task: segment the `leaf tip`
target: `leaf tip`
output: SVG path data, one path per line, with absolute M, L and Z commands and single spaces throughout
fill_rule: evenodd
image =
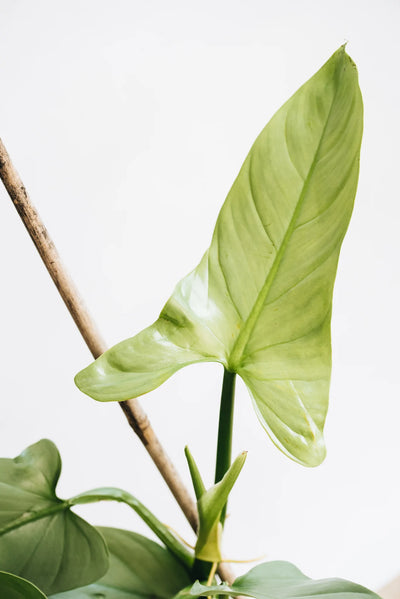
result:
M 325 460 L 327 452 L 322 430 L 316 429 L 316 427 L 307 435 L 296 435 L 296 441 L 286 449 L 290 452 L 287 455 L 305 467 L 317 467 Z
M 327 453 L 325 444 L 323 438 L 321 444 L 317 444 L 313 447 L 311 447 L 308 455 L 306 461 L 302 462 L 304 466 L 311 467 L 316 467 L 320 465 L 325 459 Z
M 352 67 L 357 72 L 357 68 L 355 63 L 351 57 L 347 52 L 346 49 L 348 42 L 343 43 L 338 49 L 332 56 L 330 60 L 333 60 L 337 65 L 338 70 L 340 71 L 348 66 Z
M 74 382 L 78 389 L 84 393 L 85 393 L 85 375 L 87 368 L 80 370 L 74 377 Z
M 103 356 L 101 356 L 76 374 L 73 381 L 80 391 L 92 398 L 98 401 L 108 401 L 115 398 L 114 396 L 110 397 L 110 391 L 113 387 L 113 382 L 110 373 L 105 373 L 104 361 Z M 128 398 L 119 396 L 116 399 L 120 401 Z

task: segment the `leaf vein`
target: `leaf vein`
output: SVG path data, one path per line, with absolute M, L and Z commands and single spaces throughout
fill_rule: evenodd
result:
M 337 243 L 333 246 L 332 250 L 323 258 L 323 260 L 314 267 L 308 272 L 304 275 L 292 285 L 276 297 L 274 297 L 271 301 L 266 303 L 265 306 L 270 306 L 274 303 L 279 300 L 290 292 L 312 275 L 322 266 L 329 260 L 336 250 L 338 246 L 340 246 L 342 239 L 340 238 Z
M 350 177 L 354 164 L 358 159 L 357 153 L 355 157 L 351 163 L 348 171 L 343 179 L 342 183 L 339 188 L 337 194 L 333 200 L 322 210 L 314 216 L 308 220 L 299 224 L 295 228 L 296 231 L 316 220 L 330 209 L 337 201 L 341 197 L 341 193 L 344 189 Z
M 301 208 L 317 163 L 319 153 L 331 116 L 337 93 L 336 88 L 321 136 L 301 192 L 294 208 L 292 216 L 289 222 L 281 243 L 263 286 L 259 293 L 252 310 L 247 320 L 246 326 L 242 329 L 237 338 L 231 354 L 231 359 L 235 368 L 243 356 L 243 352 L 250 336 L 256 324 L 265 301 L 269 292 L 275 276 L 279 269 L 284 252 L 292 234 Z
M 251 173 L 250 174 L 251 166 L 251 157 L 250 161 L 248 173 L 248 181 L 251 200 L 255 210 L 256 216 L 257 216 L 264 231 L 267 237 L 274 248 L 277 252 L 277 247 L 275 242 L 272 238 L 268 230 L 261 217 L 257 203 L 255 199 L 255 193 L 252 180 Z
M 289 110 L 286 114 L 286 116 L 284 126 L 284 131 L 285 143 L 287 151 L 287 152 L 290 162 L 298 175 L 303 182 L 304 183 L 305 182 L 305 178 L 304 177 L 300 172 L 292 157 L 289 147 L 287 130 L 288 132 L 288 120 Z
M 298 336 L 288 340 L 275 343 L 267 345 L 254 351 L 250 354 L 245 357 L 253 356 L 258 353 L 274 347 L 282 346 L 287 345 L 300 340 L 317 331 L 322 327 L 327 318 L 330 314 L 331 310 L 331 304 L 325 313 L 323 317 L 313 328 L 308 330 L 304 333 Z
M 228 283 L 227 277 L 221 262 L 220 251 L 220 246 L 219 237 L 218 235 L 217 244 L 218 262 L 225 284 L 226 289 L 233 306 L 236 312 L 240 319 L 241 320 L 243 320 L 235 301 L 232 295 L 229 284 Z

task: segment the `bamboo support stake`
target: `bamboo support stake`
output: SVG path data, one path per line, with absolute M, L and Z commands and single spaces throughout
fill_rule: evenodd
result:
M 400 576 L 387 584 L 378 591 L 378 594 L 384 599 L 400 599 Z
M 84 305 L 74 284 L 63 266 L 56 248 L 47 231 L 38 213 L 30 200 L 24 185 L 12 162 L 0 138 L 0 177 L 11 199 L 48 271 L 81 334 L 94 358 L 98 357 L 107 349 L 89 313 Z M 197 531 L 198 521 L 196 506 L 169 457 L 166 453 L 154 431 L 146 414 L 135 398 L 119 403 L 129 424 L 140 439 L 165 481 L 194 531 Z M 231 582 L 234 578 L 229 568 L 221 564 L 219 572 L 223 580 Z
M 62 298 L 94 358 L 99 357 L 107 348 L 96 327 L 89 313 L 84 305 L 74 284 L 63 266 L 56 248 L 29 197 L 21 179 L 13 165 L 3 144 L 0 139 L 0 176 L 12 201 Z M 195 505 L 187 490 L 184 486 L 175 468 L 160 443 L 151 425 L 147 416 L 137 400 L 132 399 L 127 401 L 119 403 L 130 425 L 140 439 L 156 465 L 192 527 L 195 531 L 197 526 L 197 513 Z

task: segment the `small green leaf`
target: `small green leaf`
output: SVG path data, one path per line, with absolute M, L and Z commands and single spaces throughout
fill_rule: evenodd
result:
M 258 419 L 279 448 L 297 461 L 310 466 L 317 466 L 325 457 L 323 430 L 327 410 L 331 365 L 330 326 L 333 288 L 340 248 L 351 216 L 358 178 L 363 109 L 355 65 L 342 46 L 327 62 L 275 115 L 257 138 L 220 212 L 210 247 L 195 270 L 179 283 L 155 323 L 132 338 L 116 345 L 76 376 L 76 383 L 81 390 L 97 400 L 124 400 L 144 394 L 156 388 L 180 368 L 197 362 L 216 361 L 240 375 L 248 387 Z
M 185 589 L 177 595 L 177 599 L 186 599 L 204 596 L 226 595 L 234 597 L 241 596 L 247 596 L 259 599 L 380 599 L 378 595 L 362 586 L 342 579 L 331 579 L 313 580 L 306 576 L 295 566 L 288 562 L 277 561 L 260 564 L 244 575 L 236 579 L 231 587 L 225 584 L 209 587 L 196 582 L 191 589 Z
M 140 501 L 124 490 L 113 488 L 101 488 L 85 492 L 68 500 L 60 500 L 54 492 L 61 470 L 61 460 L 56 447 L 49 440 L 43 440 L 31 446 L 15 459 L 0 459 L 0 568 L 31 580 L 46 592 L 51 593 L 62 591 L 89 583 L 100 578 L 108 568 L 108 555 L 104 540 L 96 529 L 70 511 L 73 506 L 107 500 L 123 502 L 133 509 L 188 570 L 193 566 L 194 556 Z
M 191 569 L 194 559 L 193 555 L 186 548 L 174 535 L 167 526 L 162 523 L 137 499 L 129 493 L 123 490 L 116 488 L 105 487 L 88 491 L 76 496 L 69 500 L 69 505 L 74 505 L 92 503 L 102 501 L 115 501 L 124 503 L 133 509 L 157 536 L 168 549 L 174 554 L 177 559 L 189 569 Z
M 196 498 L 198 501 L 205 491 L 205 486 L 202 479 L 196 463 L 188 447 L 186 445 L 185 450 L 185 455 L 188 464 L 193 486 L 194 488 Z
M 221 513 L 228 499 L 229 494 L 232 489 L 243 466 L 246 458 L 246 452 L 242 452 L 235 460 L 221 481 L 213 486 L 202 494 L 197 503 L 199 516 L 199 528 L 197 541 L 195 549 L 195 554 L 198 559 L 211 562 L 218 562 L 222 560 L 220 547 L 221 541 L 222 526 L 220 520 Z
M 7 599 L 46 599 L 46 597 L 38 588 L 28 581 L 22 578 L 7 572 L 0 572 L 0 597 Z
M 103 527 L 98 529 L 106 540 L 110 554 L 110 568 L 103 578 L 91 585 L 64 593 L 54 595 L 49 599 L 170 599 L 182 588 L 190 584 L 190 579 L 186 571 L 179 562 L 170 552 L 152 541 L 138 534 L 116 529 Z
M 70 511 L 70 503 L 61 500 L 56 496 L 55 489 L 61 470 L 61 460 L 57 449 L 51 441 L 42 440 L 28 448 L 16 459 L 0 458 L 0 568 L 32 581 L 46 593 L 53 593 L 92 582 L 104 574 L 108 567 L 108 555 L 104 540 L 95 528 Z

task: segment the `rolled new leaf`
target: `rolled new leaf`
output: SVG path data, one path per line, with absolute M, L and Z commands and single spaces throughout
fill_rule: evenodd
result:
M 105 576 L 93 584 L 60 594 L 52 595 L 49 599 L 92 599 L 96 597 L 107 599 L 170 599 L 182 588 L 190 584 L 190 579 L 186 571 L 177 559 L 167 550 L 156 543 L 136 533 L 117 529 L 101 527 L 99 530 L 106 540 L 110 554 L 110 566 Z
M 190 473 L 195 494 L 197 500 L 199 500 L 206 490 L 205 486 L 196 463 L 187 445 L 184 451 L 185 451 L 185 455 L 188 465 Z
M 221 551 L 221 540 L 222 526 L 220 520 L 222 511 L 227 502 L 230 493 L 240 473 L 246 459 L 247 453 L 243 452 L 234 461 L 220 482 L 217 483 L 207 490 L 201 489 L 197 503 L 199 518 L 199 527 L 197 540 L 195 548 L 195 554 L 198 559 L 211 562 L 219 562 L 222 560 Z M 196 465 L 188 449 L 186 453 L 190 467 L 191 466 L 192 479 L 194 471 L 196 480 L 200 476 Z
M 295 566 L 289 562 L 279 561 L 260 564 L 244 575 L 237 578 L 231 587 L 225 584 L 209 587 L 196 582 L 193 586 L 182 591 L 177 595 L 175 599 L 193 599 L 199 597 L 222 595 L 234 597 L 246 596 L 258 599 L 380 599 L 377 594 L 360 585 L 341 579 L 331 579 L 313 580 L 306 576 Z
M 327 411 L 331 366 L 330 326 L 333 288 L 340 248 L 351 216 L 358 177 L 363 111 L 356 67 L 342 46 L 315 75 L 293 95 L 264 128 L 251 149 L 218 217 L 211 244 L 197 268 L 179 283 L 155 323 L 132 338 L 117 344 L 76 376 L 76 383 L 81 390 L 97 400 L 126 400 L 154 390 L 180 368 L 197 362 L 216 361 L 242 377 L 248 388 L 259 420 L 279 448 L 294 459 L 308 466 L 318 465 L 325 457 L 323 429 Z

